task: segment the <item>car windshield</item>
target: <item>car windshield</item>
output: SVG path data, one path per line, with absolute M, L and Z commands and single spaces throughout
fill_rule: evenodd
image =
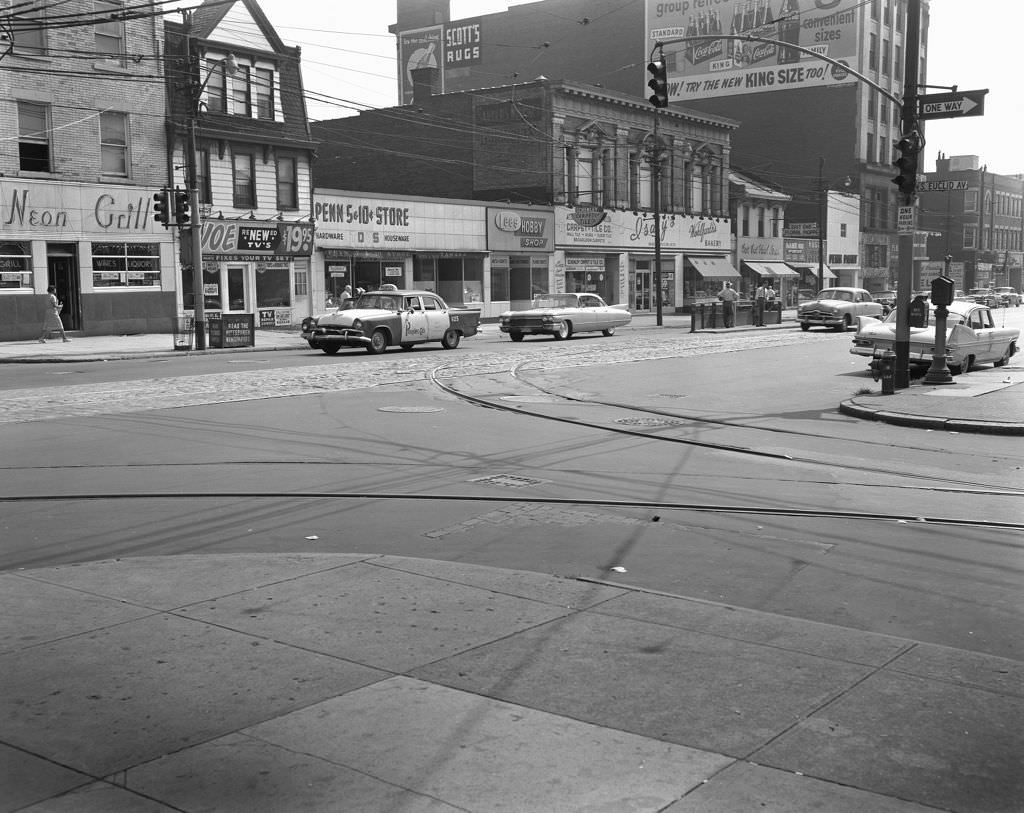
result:
M 401 304 L 402 300 L 400 296 L 374 293 L 360 295 L 353 306 L 358 309 L 377 309 L 397 311 L 401 309 Z
M 564 295 L 551 294 L 539 297 L 536 297 L 533 301 L 532 308 L 556 308 L 577 307 L 578 303 L 577 298 L 573 295 Z
M 846 301 L 853 301 L 854 298 L 852 292 L 838 289 L 824 289 L 819 294 L 819 299 Z

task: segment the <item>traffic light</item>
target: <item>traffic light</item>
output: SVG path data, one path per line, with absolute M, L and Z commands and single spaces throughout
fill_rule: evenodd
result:
M 922 146 L 918 133 L 914 132 L 903 136 L 896 144 L 896 149 L 899 153 L 898 157 L 891 163 L 899 169 L 899 174 L 892 179 L 893 183 L 897 185 L 901 193 L 912 198 L 916 193 L 916 188 L 919 154 Z
M 174 194 L 174 217 L 176 222 L 179 227 L 185 227 L 189 225 L 190 217 L 190 208 L 189 193 L 184 190 L 175 189 Z
M 163 224 L 165 228 L 169 227 L 170 220 L 169 197 L 169 190 L 162 189 L 154 195 L 154 216 L 155 220 Z
M 650 104 L 657 108 L 664 108 L 668 106 L 668 96 L 667 73 L 666 64 L 664 58 L 660 58 L 649 63 L 647 69 L 652 78 L 648 82 L 648 86 L 653 92 L 649 99 Z

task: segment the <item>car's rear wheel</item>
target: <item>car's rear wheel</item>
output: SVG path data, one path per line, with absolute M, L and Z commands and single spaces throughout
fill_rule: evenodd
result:
M 524 338 L 524 333 L 513 331 L 509 333 L 511 341 L 516 342 L 521 342 Z
M 389 337 L 387 331 L 382 328 L 377 328 L 371 335 L 370 343 L 367 346 L 367 351 L 371 354 L 381 354 L 387 349 L 389 342 Z
M 564 340 L 570 338 L 572 334 L 572 324 L 567 320 L 563 320 L 557 324 L 555 330 L 555 338 L 559 340 Z
M 951 374 L 956 375 L 965 374 L 970 370 L 974 363 L 974 356 L 968 355 L 959 366 L 955 365 L 950 365 L 949 368 Z
M 610 327 L 603 330 L 602 333 L 605 336 L 610 336 L 614 335 L 616 328 L 614 327 Z
M 805 332 L 809 330 L 811 324 L 804 322 L 803 321 L 800 325 L 801 330 Z
M 453 328 L 448 328 L 443 335 L 441 342 L 444 349 L 449 350 L 457 348 L 460 342 L 461 334 Z
M 1002 358 L 994 362 L 994 366 L 999 367 L 1005 366 L 1016 351 L 1016 347 L 1014 342 L 1009 342 L 1006 353 L 1005 353 Z
M 415 345 L 413 343 L 401 343 L 400 348 L 404 351 L 411 351 Z
M 330 345 L 323 345 L 321 348 L 324 353 L 328 355 L 334 355 L 338 353 L 340 349 L 340 345 L 332 344 Z

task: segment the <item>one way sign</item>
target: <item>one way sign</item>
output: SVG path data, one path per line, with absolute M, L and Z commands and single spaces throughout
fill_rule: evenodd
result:
M 984 114 L 984 99 L 989 89 L 982 90 L 956 91 L 950 93 L 923 95 L 918 97 L 919 110 L 918 115 L 920 119 L 957 118 L 972 116 L 979 116 Z

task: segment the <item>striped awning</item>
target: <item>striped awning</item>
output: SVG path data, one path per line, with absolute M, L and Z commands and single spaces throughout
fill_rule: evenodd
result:
M 705 280 L 737 280 L 742 277 L 725 257 L 704 257 L 687 255 L 685 259 Z
M 787 265 L 799 271 L 803 271 L 808 272 L 816 277 L 819 269 L 819 264 L 809 264 L 788 262 Z M 827 264 L 822 266 L 824 280 L 835 279 L 838 277 Z
M 799 277 L 799 273 L 784 263 L 780 262 L 766 262 L 744 261 L 744 264 L 761 277 L 781 278 L 786 277 Z

